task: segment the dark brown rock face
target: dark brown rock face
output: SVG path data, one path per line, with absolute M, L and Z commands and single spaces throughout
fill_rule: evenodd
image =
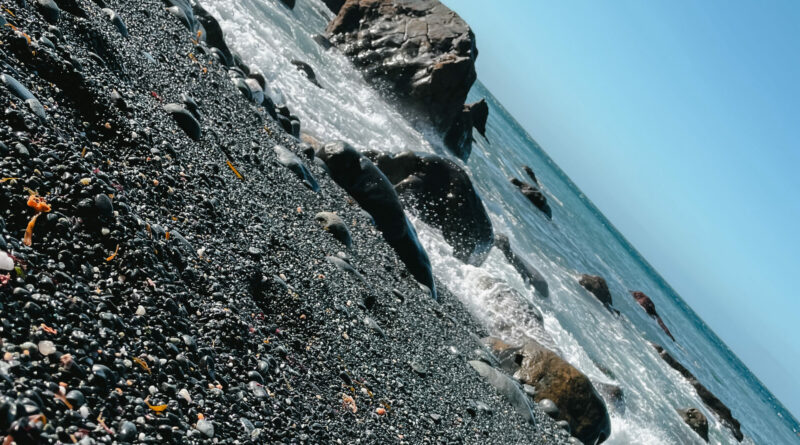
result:
M 637 291 L 632 291 L 631 293 L 633 297 L 637 302 L 645 311 L 649 315 L 656 320 L 659 325 L 666 334 L 668 336 L 675 342 L 675 339 L 658 314 L 655 308 L 655 305 L 649 297 L 645 294 L 641 292 Z
M 730 409 L 701 383 L 697 379 L 690 371 L 673 357 L 659 345 L 653 345 L 664 361 L 686 378 L 695 389 L 698 395 L 705 404 L 718 415 L 723 424 L 731 430 L 735 438 L 741 442 L 744 436 L 741 431 L 740 422 L 734 418 Z
M 612 298 L 605 279 L 599 276 L 586 275 L 582 275 L 578 283 L 590 292 L 601 302 L 606 305 L 612 305 Z
M 702 438 L 708 443 L 708 420 L 697 408 L 689 408 L 685 410 L 678 410 L 678 412 L 681 416 L 686 424 Z
M 554 402 L 559 410 L 558 419 L 567 421 L 574 436 L 586 444 L 601 443 L 610 436 L 611 427 L 607 409 L 603 400 L 595 390 L 587 376 L 565 361 L 554 352 L 547 349 L 531 338 L 522 347 L 512 348 L 502 342 L 488 339 L 483 342 L 495 350 L 504 369 L 523 383 L 535 387 L 536 391 L 534 398 L 537 402 L 543 399 L 548 399 Z
M 471 130 L 473 114 L 466 110 L 468 123 L 464 121 L 464 104 L 469 90 L 476 79 L 475 62 L 478 53 L 473 32 L 457 14 L 436 0 L 347 0 L 327 29 L 332 41 L 364 72 L 365 77 L 391 102 L 400 105 L 400 109 L 411 123 L 420 128 L 432 128 L 446 136 L 446 145 L 459 157 L 466 160 L 471 150 Z M 474 121 L 481 125 L 480 114 L 476 112 Z
M 371 151 L 363 153 L 373 161 L 392 183 L 406 206 L 412 208 L 423 221 L 441 229 L 446 240 L 454 249 L 454 255 L 461 260 L 471 264 L 478 265 L 483 262 L 494 242 L 494 234 L 491 221 L 480 197 L 475 190 L 467 173 L 455 163 L 439 156 L 410 152 L 406 152 L 394 155 Z

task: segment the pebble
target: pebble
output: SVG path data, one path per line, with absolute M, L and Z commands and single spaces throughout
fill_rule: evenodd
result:
M 193 114 L 180 104 L 171 103 L 164 106 L 164 110 L 170 114 L 182 130 L 192 139 L 196 141 L 200 140 L 202 135 L 200 124 Z
M 213 438 L 215 433 L 213 424 L 209 421 L 204 419 L 200 419 L 196 425 L 196 429 L 202 433 L 209 438 Z
M 554 419 L 558 417 L 560 412 L 559 409 L 553 401 L 549 399 L 541 399 L 537 404 L 540 409 Z
M 53 342 L 47 340 L 43 340 L 38 343 L 38 347 L 39 353 L 43 355 L 43 356 L 47 356 L 55 352 L 56 348 Z

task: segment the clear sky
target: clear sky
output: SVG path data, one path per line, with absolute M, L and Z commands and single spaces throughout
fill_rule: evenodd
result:
M 634 0 L 622 1 L 444 0 L 470 24 L 478 37 L 478 77 L 583 191 L 795 416 L 800 416 L 800 216 L 800 2 L 792 0 L 762 2 Z

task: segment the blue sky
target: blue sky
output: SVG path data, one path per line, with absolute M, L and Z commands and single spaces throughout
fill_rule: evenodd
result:
M 584 1 L 552 2 L 524 0 L 451 0 L 445 2 L 471 25 L 477 36 L 479 78 L 599 208 L 796 417 L 800 417 L 800 305 L 800 172 L 800 2 L 775 0 L 768 2 L 690 1 Z

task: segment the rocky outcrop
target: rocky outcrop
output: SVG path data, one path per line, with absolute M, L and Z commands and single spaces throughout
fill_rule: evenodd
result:
M 637 302 L 645 311 L 648 315 L 655 319 L 661 328 L 671 340 L 675 341 L 675 339 L 658 314 L 652 301 L 647 295 L 641 292 L 637 291 L 631 291 L 632 296 Z
M 388 178 L 369 159 L 345 142 L 337 141 L 325 145 L 315 153 L 328 167 L 332 179 L 340 186 L 366 211 L 371 215 L 377 227 L 417 281 L 429 288 L 432 295 L 436 299 L 436 289 L 428 256 L 418 239 L 415 229 L 408 220 L 395 190 Z
M 605 404 L 586 376 L 552 351 L 547 349 L 533 339 L 529 339 L 520 347 L 510 347 L 502 342 L 487 338 L 485 344 L 494 349 L 504 369 L 521 382 L 535 388 L 534 400 L 538 402 L 544 399 L 548 399 L 554 402 L 558 409 L 558 419 L 567 421 L 574 436 L 586 444 L 601 443 L 610 436 L 611 430 L 610 419 Z
M 471 104 L 464 105 L 462 110 L 453 123 L 445 135 L 444 140 L 445 145 L 457 156 L 463 160 L 466 161 L 471 153 L 471 144 L 474 139 L 472 135 L 471 129 L 474 128 L 485 138 L 486 124 L 488 118 L 489 108 L 484 98 L 479 101 Z
M 396 104 L 410 122 L 419 128 L 432 128 L 445 136 L 448 149 L 464 160 L 471 151 L 471 126 L 467 120 L 481 124 L 480 112 L 465 111 L 464 103 L 471 87 L 476 79 L 475 62 L 478 54 L 472 30 L 457 14 L 436 0 L 409 1 L 405 0 L 347 0 L 327 29 L 330 39 L 362 70 L 367 81 L 374 85 L 390 102 Z
M 708 420 L 702 412 L 695 408 L 689 408 L 684 410 L 679 409 L 678 412 L 686 424 L 703 439 L 708 443 Z
M 713 411 L 717 414 L 723 424 L 730 429 L 736 439 L 741 442 L 744 439 L 741 430 L 740 422 L 734 418 L 730 409 L 701 383 L 697 379 L 693 374 L 662 347 L 654 344 L 653 346 L 665 362 L 680 373 L 695 389 L 701 400 Z
M 579 280 L 579 284 L 590 292 L 602 303 L 607 306 L 612 305 L 613 301 L 606 281 L 603 277 L 584 274 Z
M 532 286 L 542 297 L 549 297 L 549 287 L 543 275 L 533 266 L 518 255 L 511 247 L 510 242 L 507 236 L 503 234 L 497 234 L 495 237 L 495 245 L 505 256 L 507 260 L 518 272 L 526 283 Z
M 439 156 L 407 151 L 399 154 L 389 154 L 371 151 L 363 153 L 372 160 L 395 186 L 396 191 L 408 208 L 414 209 L 419 217 L 428 224 L 440 229 L 445 239 L 454 248 L 454 255 L 462 261 L 475 265 L 480 265 L 489 253 L 494 240 L 494 235 L 491 221 L 480 197 L 475 190 L 467 173 L 455 163 Z
M 511 184 L 517 187 L 523 195 L 550 219 L 552 219 L 552 211 L 544 194 L 536 187 L 528 183 L 515 178 L 510 179 Z

